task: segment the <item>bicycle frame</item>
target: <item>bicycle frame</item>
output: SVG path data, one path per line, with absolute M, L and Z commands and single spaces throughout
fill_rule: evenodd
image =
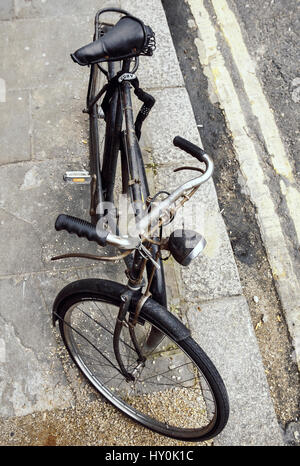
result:
M 91 194 L 91 208 L 90 213 L 94 224 L 105 213 L 101 211 L 101 206 L 105 201 L 113 204 L 114 200 L 113 196 L 119 151 L 121 155 L 123 191 L 129 184 L 129 189 L 131 200 L 134 206 L 138 206 L 135 212 L 137 219 L 141 217 L 144 208 L 146 213 L 146 201 L 149 195 L 149 189 L 143 160 L 139 144 L 135 134 L 134 121 L 131 96 L 131 84 L 125 80 L 118 85 L 110 102 L 108 113 L 106 117 L 106 125 L 102 167 L 100 159 L 98 124 L 98 106 L 96 102 L 91 106 L 96 96 L 96 90 L 97 65 L 92 65 L 91 69 L 87 99 L 87 106 L 89 110 L 90 132 L 90 148 Z M 167 306 L 167 301 L 163 265 L 160 255 L 158 246 L 153 245 L 153 252 L 160 267 L 153 275 L 153 265 L 148 260 L 146 266 L 148 280 L 151 275 L 151 285 L 149 291 L 154 299 L 163 306 Z M 144 259 L 137 250 L 132 258 L 131 254 L 124 259 L 132 286 L 141 280 L 141 267 Z M 95 19 L 95 39 L 98 38 L 100 27 L 99 18 L 102 13 L 112 11 L 127 14 L 126 10 L 116 9 L 105 9 L 98 12 Z M 112 79 L 116 73 L 116 62 L 108 62 L 108 71 L 104 70 L 99 66 L 100 71 L 104 72 L 108 80 Z M 122 62 L 122 69 L 124 73 L 129 72 L 131 61 L 127 59 Z M 125 130 L 122 131 L 123 119 L 125 124 Z M 138 284 L 137 289 L 142 287 Z
M 177 200 L 181 198 L 180 206 L 189 199 L 199 187 L 211 177 L 214 168 L 212 159 L 202 150 L 185 140 L 184 149 L 206 165 L 206 170 L 192 168 L 203 174 L 188 181 L 177 188 L 162 201 L 148 212 L 147 200 L 149 196 L 149 190 L 143 161 L 135 130 L 131 97 L 131 78 L 133 86 L 138 86 L 138 82 L 130 71 L 131 59 L 123 59 L 121 71 L 116 74 L 114 61 L 108 59 L 108 71 L 104 70 L 99 64 L 92 66 L 87 101 L 88 112 L 90 116 L 90 137 L 92 188 L 91 209 L 92 221 L 102 219 L 108 213 L 105 209 L 103 202 L 109 202 L 112 206 L 117 162 L 120 151 L 121 155 L 123 189 L 130 194 L 132 204 L 135 214 L 137 233 L 132 237 L 118 234 L 116 220 L 114 226 L 117 234 L 107 233 L 106 238 L 107 243 L 115 246 L 122 250 L 135 250 L 134 255 L 124 254 L 124 259 L 127 266 L 128 285 L 131 289 L 140 290 L 144 284 L 141 277 L 146 264 L 148 280 L 150 287 L 148 291 L 159 304 L 167 306 L 163 266 L 160 254 L 161 245 L 154 241 L 145 239 L 148 246 L 152 243 L 152 253 L 141 244 L 141 235 L 149 234 L 148 230 L 154 223 L 158 229 L 160 215 L 172 210 Z M 104 104 L 106 124 L 105 143 L 102 166 L 100 169 L 99 139 L 98 132 L 98 109 L 97 102 L 106 90 L 109 93 Z M 104 73 L 109 81 L 115 79 L 96 94 L 96 66 Z M 174 138 L 174 144 L 181 147 L 182 143 Z M 99 31 L 99 24 L 96 20 L 96 38 Z M 153 269 L 153 263 L 158 265 L 157 270 Z M 123 119 L 126 129 L 122 131 Z M 141 251 L 143 248 L 149 262 Z M 102 235 L 105 230 L 102 224 Z M 101 11 L 112 11 L 108 9 Z M 125 11 L 113 9 L 115 11 Z

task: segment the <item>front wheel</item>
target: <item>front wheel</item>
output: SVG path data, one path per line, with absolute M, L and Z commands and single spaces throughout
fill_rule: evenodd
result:
M 224 428 L 228 419 L 229 409 L 227 394 L 222 380 L 213 364 L 196 342 L 182 330 L 183 326 L 178 319 L 153 300 L 148 299 L 141 312 L 141 318 L 135 328 L 135 336 L 141 349 L 146 348 L 150 332 L 153 327 L 163 334 L 163 339 L 155 349 L 145 351 L 146 358 L 141 360 L 136 351 L 127 326 L 123 326 L 120 338 L 120 352 L 127 371 L 134 375 L 134 381 L 129 381 L 122 375 L 113 350 L 113 333 L 124 285 L 106 280 L 89 280 L 80 281 L 68 286 L 69 290 L 61 292 L 54 306 L 55 316 L 59 318 L 60 331 L 64 342 L 73 360 L 94 387 L 99 392 L 121 411 L 144 426 L 164 435 L 181 440 L 190 441 L 200 441 L 214 437 Z

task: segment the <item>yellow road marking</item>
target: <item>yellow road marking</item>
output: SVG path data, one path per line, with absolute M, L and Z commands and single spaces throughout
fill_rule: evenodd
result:
M 291 181 L 294 181 L 292 169 L 285 151 L 275 120 L 274 115 L 268 103 L 256 74 L 255 66 L 249 54 L 242 35 L 239 24 L 233 12 L 229 8 L 226 0 L 211 0 L 217 16 L 218 23 L 231 50 L 232 55 L 241 77 L 252 108 L 252 112 L 257 118 L 261 127 L 265 143 L 271 158 L 273 166 L 276 172 Z
M 249 54 L 242 35 L 239 24 L 234 14 L 228 6 L 226 0 L 212 0 L 213 5 L 217 16 L 218 23 L 229 46 L 234 60 L 242 80 L 251 105 L 253 114 L 257 117 L 265 143 L 266 148 L 271 156 L 271 161 L 276 173 L 286 178 L 288 181 L 286 189 L 286 200 L 289 212 L 294 224 L 298 240 L 300 244 L 300 220 L 299 216 L 300 198 L 300 193 L 295 187 L 289 186 L 290 182 L 295 182 L 292 169 L 278 130 L 273 113 L 264 94 L 262 87 L 256 75 L 255 66 Z

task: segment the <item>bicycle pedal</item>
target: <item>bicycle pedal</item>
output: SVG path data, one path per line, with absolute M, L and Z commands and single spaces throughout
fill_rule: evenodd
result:
M 81 171 L 70 171 L 65 173 L 63 177 L 64 181 L 68 183 L 77 184 L 90 184 L 91 180 L 91 176 L 90 175 L 87 171 L 83 170 Z

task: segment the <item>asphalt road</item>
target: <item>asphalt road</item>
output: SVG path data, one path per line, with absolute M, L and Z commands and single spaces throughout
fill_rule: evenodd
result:
M 235 13 L 244 32 L 244 37 L 248 50 L 257 64 L 257 73 L 263 86 L 264 92 L 275 115 L 276 121 L 288 150 L 289 156 L 299 184 L 300 178 L 300 140 L 299 136 L 300 120 L 299 106 L 300 100 L 300 71 L 299 67 L 300 57 L 299 43 L 300 27 L 300 5 L 298 0 L 229 0 L 230 5 Z

